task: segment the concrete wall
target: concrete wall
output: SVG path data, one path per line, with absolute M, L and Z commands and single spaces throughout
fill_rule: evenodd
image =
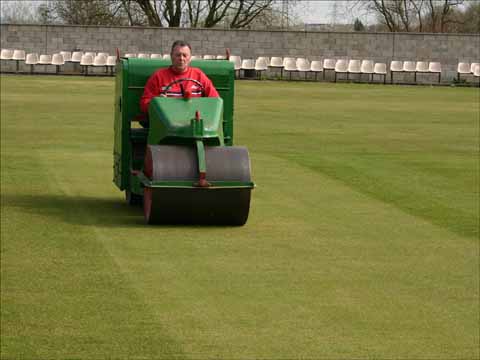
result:
M 191 42 L 194 54 L 200 55 L 209 54 L 224 54 L 225 48 L 230 48 L 232 54 L 239 55 L 243 58 L 254 58 L 260 56 L 281 56 L 306 57 L 310 60 L 320 60 L 326 58 L 368 59 L 389 64 L 391 60 L 438 61 L 442 63 L 442 78 L 449 81 L 456 76 L 457 62 L 480 62 L 480 34 L 383 33 L 321 32 L 286 31 L 262 31 L 207 29 L 118 27 L 84 26 L 58 26 L 16 25 L 2 24 L 1 29 L 1 48 L 23 49 L 29 52 L 52 54 L 63 50 L 70 51 L 77 50 L 115 53 L 115 49 L 119 48 L 122 54 L 142 52 L 151 53 L 168 53 L 171 43 L 178 38 Z

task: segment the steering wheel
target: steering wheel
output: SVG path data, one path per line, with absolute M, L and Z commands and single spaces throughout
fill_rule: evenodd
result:
M 172 86 L 179 83 L 188 82 L 192 82 L 199 86 L 203 97 L 205 93 L 205 89 L 202 83 L 192 78 L 181 78 L 176 80 L 175 80 L 170 83 L 166 86 L 164 87 L 163 91 L 165 94 L 169 91 Z M 182 91 L 182 95 L 184 95 L 184 90 L 182 85 L 180 84 Z

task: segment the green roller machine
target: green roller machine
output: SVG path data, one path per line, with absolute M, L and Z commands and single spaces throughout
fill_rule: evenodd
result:
M 156 97 L 150 102 L 147 129 L 141 125 L 147 119 L 140 110 L 139 103 L 145 83 L 153 72 L 160 68 L 170 66 L 170 60 L 123 58 L 117 64 L 114 130 L 114 182 L 119 189 L 125 192 L 127 202 L 131 204 L 143 204 L 145 221 L 149 224 L 199 224 L 244 225 L 248 218 L 251 194 L 254 184 L 251 179 L 249 154 L 245 147 L 233 146 L 234 68 L 232 62 L 217 60 L 210 61 L 202 60 L 192 61 L 192 66 L 199 68 L 212 80 L 221 98 L 174 98 Z M 185 78 L 180 81 L 187 83 L 196 80 Z

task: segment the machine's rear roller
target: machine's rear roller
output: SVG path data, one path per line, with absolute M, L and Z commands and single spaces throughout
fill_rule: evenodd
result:
M 144 192 L 144 214 L 148 224 L 163 223 L 216 224 L 233 225 L 243 225 L 247 221 L 249 210 L 251 188 L 202 188 L 198 187 L 186 188 L 179 188 L 169 187 L 165 188 L 145 187 Z M 196 151 L 194 147 L 180 146 L 160 145 L 156 146 L 148 146 L 145 158 L 144 172 L 147 177 L 154 181 L 178 181 L 188 180 L 194 182 L 198 181 L 198 164 Z M 231 181 L 250 182 L 250 163 L 247 149 L 243 147 L 205 147 L 206 157 L 207 181 Z

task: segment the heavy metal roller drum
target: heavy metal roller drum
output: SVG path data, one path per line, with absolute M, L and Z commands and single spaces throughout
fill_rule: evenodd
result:
M 249 211 L 251 188 L 218 187 L 214 186 L 204 187 L 197 186 L 199 169 L 195 147 L 168 145 L 148 145 L 146 153 L 144 167 L 144 173 L 151 181 L 191 181 L 190 186 L 144 187 L 144 213 L 146 222 L 150 224 L 169 223 L 241 225 L 247 221 Z M 205 146 L 205 152 L 207 173 L 206 178 L 207 182 L 223 181 L 228 182 L 251 182 L 249 153 L 245 147 L 211 147 Z

